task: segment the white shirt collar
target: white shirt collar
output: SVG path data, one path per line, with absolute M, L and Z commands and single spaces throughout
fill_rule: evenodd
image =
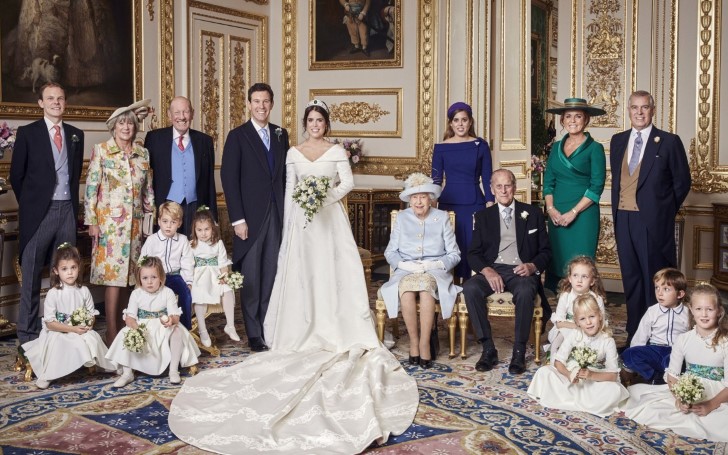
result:
M 269 123 L 263 126 L 259 124 L 252 118 L 250 119 L 256 130 L 257 131 L 259 132 L 261 129 L 265 129 L 270 133 Z
M 173 139 L 177 142 L 179 137 L 183 135 L 173 127 Z M 190 135 L 190 131 L 189 129 L 184 133 L 184 137 L 189 139 Z
M 162 233 L 161 229 L 157 231 L 157 235 L 159 240 L 162 241 L 172 240 L 177 241 L 179 240 L 179 233 L 175 233 L 175 234 L 172 238 L 168 238 L 167 236 Z
M 46 124 L 47 128 L 48 131 L 51 132 L 53 127 L 57 125 L 61 127 L 61 131 L 63 134 L 63 124 L 62 120 L 56 124 L 54 123 L 48 118 L 44 116 L 44 120 Z
M 657 304 L 659 308 L 662 313 L 668 313 L 672 311 L 677 314 L 681 314 L 684 309 L 684 304 L 680 303 L 676 306 L 673 308 L 668 308 L 661 306 L 658 302 Z
M 502 205 L 503 204 L 498 203 L 499 211 L 501 214 L 503 211 L 506 207 L 509 207 L 513 210 L 512 211 L 511 213 L 515 213 L 515 200 L 514 198 L 510 205 L 506 206 Z
M 653 124 L 650 124 L 650 125 L 646 127 L 639 131 L 641 133 L 641 137 L 643 141 L 647 141 L 651 133 L 652 127 L 653 129 Z M 632 130 L 631 135 L 632 139 L 636 139 L 636 134 L 638 130 L 633 127 Z

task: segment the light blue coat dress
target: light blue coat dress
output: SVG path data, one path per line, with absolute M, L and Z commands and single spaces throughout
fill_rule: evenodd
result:
M 425 220 L 421 220 L 414 214 L 413 209 L 409 208 L 399 212 L 395 221 L 391 234 L 389 243 L 385 251 L 384 256 L 393 271 L 389 281 L 382 286 L 381 293 L 386 305 L 389 317 L 393 318 L 397 317 L 399 309 L 399 294 L 398 290 L 400 280 L 411 272 L 397 268 L 400 261 L 434 261 L 439 260 L 443 262 L 446 270 L 436 269 L 426 271 L 437 281 L 439 300 L 444 320 L 451 316 L 456 297 L 462 288 L 453 284 L 452 269 L 460 262 L 460 251 L 456 241 L 455 234 L 450 222 L 448 213 L 442 210 L 431 208 Z

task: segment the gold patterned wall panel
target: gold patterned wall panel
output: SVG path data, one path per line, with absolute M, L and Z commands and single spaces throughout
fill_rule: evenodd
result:
M 699 0 L 697 57 L 698 61 L 698 75 L 696 91 L 697 111 L 696 135 L 690 142 L 690 165 L 692 177 L 692 190 L 705 193 L 723 193 L 728 191 L 728 163 L 721 163 L 719 143 L 720 107 L 720 83 L 723 75 L 720 71 L 721 29 L 721 10 L 723 0 Z
M 268 17 L 197 1 L 189 1 L 187 15 L 189 22 L 188 33 L 189 47 L 188 70 L 190 99 L 197 109 L 193 126 L 212 136 L 217 150 L 221 152 L 227 133 L 248 119 L 246 110 L 247 90 L 254 82 L 267 82 L 267 39 Z M 216 163 L 220 163 L 221 153 L 216 153 Z
M 309 99 L 318 98 L 323 100 L 329 106 L 331 126 L 332 130 L 329 135 L 333 137 L 402 137 L 402 88 L 382 89 L 363 89 L 344 88 L 340 89 L 309 89 Z
M 531 7 L 530 2 L 525 1 L 501 0 L 499 14 L 500 22 L 498 30 L 500 43 L 497 57 L 499 66 L 498 99 L 494 101 L 499 107 L 500 136 L 497 140 L 496 153 L 499 149 L 505 151 L 527 151 L 530 140 L 526 132 L 530 125 L 530 119 L 527 115 L 527 108 L 530 104 L 529 92 L 530 88 L 530 80 L 527 85 L 530 52 L 526 52 L 530 41 L 530 32 L 526 34 L 522 31 L 531 29 L 526 24 L 527 14 Z
M 693 269 L 699 269 L 712 270 L 713 266 L 713 250 L 711 247 L 713 242 L 714 230 L 713 226 L 693 225 L 693 250 L 692 265 Z

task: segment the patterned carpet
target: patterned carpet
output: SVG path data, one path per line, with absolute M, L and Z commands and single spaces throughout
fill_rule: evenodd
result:
M 679 437 L 670 432 L 651 431 L 620 415 L 613 415 L 605 419 L 583 413 L 570 413 L 544 408 L 526 395 L 525 391 L 537 367 L 533 362 L 533 352 L 528 353 L 529 371 L 521 376 L 512 376 L 507 373 L 513 321 L 506 319 L 493 323 L 501 362 L 495 370 L 483 374 L 473 369 L 481 348 L 470 341 L 467 359 L 447 359 L 447 334 L 443 327 L 440 331 L 442 348 L 434 369 L 425 370 L 407 365 L 408 342 L 404 325 L 400 322 L 401 337 L 392 351 L 419 383 L 420 405 L 415 422 L 403 435 L 391 438 L 386 445 L 368 449 L 367 454 L 470 454 L 493 453 L 575 454 L 583 453 L 634 454 L 686 453 L 697 454 L 728 454 L 726 445 Z M 114 376 L 101 374 L 90 375 L 82 370 L 54 383 L 45 391 L 38 390 L 33 383 L 23 382 L 20 374 L 12 371 L 15 349 L 15 339 L 0 341 L 0 448 L 3 454 L 151 454 L 166 453 L 189 454 L 203 452 L 180 442 L 170 431 L 166 421 L 169 405 L 179 387 L 170 384 L 166 376 L 152 377 L 139 374 L 132 384 L 121 390 L 111 388 Z M 244 343 L 231 343 L 222 332 L 225 317 L 217 315 L 211 319 L 212 332 L 222 339 L 220 357 L 201 356 L 201 369 L 224 367 L 237 363 L 250 353 Z M 608 306 L 615 327 L 623 326 L 624 314 L 623 306 Z M 624 340 L 624 331 L 615 330 L 618 344 Z

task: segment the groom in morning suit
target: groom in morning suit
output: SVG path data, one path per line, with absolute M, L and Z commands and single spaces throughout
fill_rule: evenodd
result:
M 43 110 L 44 118 L 19 128 L 13 153 L 10 171 L 10 181 L 18 203 L 19 231 L 18 253 L 20 258 L 22 281 L 19 313 L 17 323 L 17 334 L 21 345 L 38 337 L 41 329 L 40 300 L 41 273 L 57 246 L 65 242 L 75 245 L 79 202 L 79 184 L 84 152 L 84 132 L 62 121 L 66 104 L 65 91 L 58 83 L 47 83 L 41 89 L 38 104 Z
M 498 362 L 498 355 L 493 341 L 491 328 L 488 318 L 487 297 L 494 293 L 511 292 L 516 307 L 515 326 L 515 341 L 509 370 L 510 374 L 520 374 L 526 371 L 525 352 L 530 330 L 536 296 L 541 293 L 545 315 L 551 311 L 543 294 L 540 275 L 547 266 L 552 256 L 542 209 L 515 200 L 516 178 L 510 170 L 498 169 L 491 175 L 491 188 L 497 203 L 475 213 L 473 238 L 468 253 L 468 263 L 476 274 L 464 283 L 463 288 L 467 308 L 477 336 L 483 346 L 483 352 L 475 368 L 479 371 L 490 371 Z
M 691 184 L 690 171 L 684 147 L 679 136 L 657 129 L 652 123 L 655 107 L 654 98 L 647 91 L 637 91 L 631 94 L 628 105 L 632 129 L 614 135 L 610 142 L 610 163 L 612 174 L 612 190 L 611 197 L 615 236 L 627 308 L 627 346 L 629 346 L 641 319 L 650 305 L 655 303 L 653 276 L 657 271 L 667 267 L 679 268 L 676 257 L 675 230 L 675 216 L 689 192 Z
M 217 220 L 216 192 L 214 174 L 214 151 L 213 140 L 209 135 L 190 128 L 195 113 L 189 100 L 181 96 L 177 96 L 170 103 L 168 111 L 169 119 L 172 126 L 151 131 L 146 136 L 144 146 L 149 151 L 150 165 L 153 171 L 153 186 L 157 208 L 167 200 L 177 202 L 184 210 L 183 221 L 180 231 L 189 237 L 192 230 L 192 219 L 198 206 L 206 205 Z
M 251 116 L 249 121 L 230 131 L 225 142 L 220 173 L 230 220 L 235 232 L 233 255 L 233 268 L 244 275 L 244 286 L 240 289 L 244 322 L 251 350 L 258 352 L 268 349 L 263 339 L 263 326 L 276 274 L 278 254 L 281 242 L 285 185 L 285 157 L 289 146 L 288 131 L 268 122 L 273 103 L 273 91 L 267 83 L 257 83 L 249 87 L 247 107 Z

